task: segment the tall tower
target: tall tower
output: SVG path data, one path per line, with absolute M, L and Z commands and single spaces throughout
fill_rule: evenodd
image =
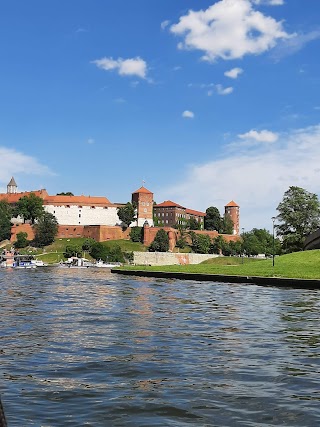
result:
M 7 194 L 12 194 L 17 193 L 17 185 L 13 177 L 12 177 L 10 181 L 7 186 Z
M 132 193 L 132 203 L 136 204 L 137 210 L 137 226 L 143 227 L 146 221 L 148 222 L 149 226 L 153 226 L 153 193 L 147 189 L 143 186 L 139 188 L 139 189 Z
M 232 200 L 226 205 L 225 206 L 225 214 L 228 214 L 231 218 L 233 222 L 234 226 L 233 227 L 233 234 L 235 235 L 239 235 L 240 229 L 240 225 L 239 227 L 240 221 L 239 212 L 240 208 L 239 205 Z

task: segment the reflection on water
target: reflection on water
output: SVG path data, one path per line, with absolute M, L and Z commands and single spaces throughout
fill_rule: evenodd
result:
M 81 270 L 67 270 L 48 268 L 31 271 L 0 270 L 1 333 L 0 338 L 0 391 L 10 427 L 122 426 L 315 426 L 320 424 L 320 363 L 319 290 L 284 289 L 172 280 L 121 277 L 105 271 Z

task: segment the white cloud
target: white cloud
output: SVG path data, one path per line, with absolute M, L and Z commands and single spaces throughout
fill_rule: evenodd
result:
M 253 3 L 258 5 L 260 4 L 265 5 L 263 4 L 268 5 L 275 6 L 284 5 L 284 0 L 253 0 Z
M 320 30 L 316 30 L 305 34 L 295 34 L 291 37 L 287 39 L 283 39 L 274 50 L 272 53 L 272 58 L 276 60 L 280 60 L 282 58 L 294 54 L 299 51 L 307 44 L 311 42 L 320 38 Z
M 6 186 L 12 176 L 21 173 L 33 175 L 53 175 L 53 173 L 47 166 L 43 165 L 35 158 L 24 154 L 16 150 L 0 146 L 0 183 Z
M 100 59 L 92 61 L 98 68 L 108 71 L 117 70 L 119 75 L 124 76 L 137 76 L 141 78 L 146 78 L 147 70 L 147 63 L 142 59 L 140 57 L 125 59 L 120 58 L 116 59 L 104 57 Z
M 92 138 L 89 138 L 87 141 L 88 144 L 94 144 L 95 142 L 96 141 Z
M 320 123 L 319 125 L 294 131 L 280 136 L 277 144 L 271 144 L 263 145 L 261 150 L 254 150 L 250 147 L 243 147 L 227 154 L 222 158 L 216 160 L 216 154 L 212 154 L 213 159 L 201 164 L 195 164 L 191 166 L 176 184 L 169 188 L 163 188 L 161 194 L 157 194 L 158 199 L 170 199 L 190 208 L 204 211 L 208 206 L 217 206 L 222 212 L 225 204 L 233 198 L 240 206 L 240 216 L 241 226 L 248 230 L 254 227 L 261 228 L 265 227 L 271 229 L 271 217 L 277 213 L 276 209 L 286 190 L 293 185 L 304 188 L 319 195 L 320 189 L 320 168 L 318 159 L 320 158 Z
M 242 73 L 243 73 L 243 69 L 237 67 L 225 72 L 224 75 L 230 78 L 235 79 Z
M 232 93 L 234 89 L 233 88 L 233 87 L 222 88 L 224 87 L 220 84 L 217 84 L 216 87 L 217 93 L 220 95 L 228 95 Z
M 279 135 L 270 131 L 266 130 L 258 131 L 254 130 L 250 130 L 250 131 L 244 134 L 237 135 L 242 139 L 249 140 L 253 140 L 257 142 L 260 142 L 273 143 L 277 141 L 279 137 Z
M 276 21 L 274 18 L 264 15 L 259 11 L 254 10 L 250 0 L 220 0 L 205 10 L 196 11 L 190 10 L 188 14 L 181 17 L 178 23 L 170 27 L 171 32 L 184 38 L 183 42 L 179 43 L 178 47 L 182 49 L 196 49 L 204 52 L 203 60 L 213 61 L 218 58 L 226 59 L 236 59 L 251 54 L 255 55 L 260 54 L 274 47 L 279 40 L 286 39 L 290 37 L 284 30 L 281 22 Z
M 162 30 L 164 30 L 170 23 L 170 21 L 168 20 L 166 20 L 162 22 L 161 23 L 160 25 Z
M 186 110 L 182 113 L 182 117 L 185 118 L 189 118 L 193 119 L 194 117 L 194 113 L 192 111 Z

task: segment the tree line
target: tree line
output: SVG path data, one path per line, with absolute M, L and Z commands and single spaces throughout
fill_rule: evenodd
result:
M 181 248 L 185 245 L 186 233 L 190 234 L 192 241 L 192 247 L 193 251 L 206 250 L 218 250 L 224 253 L 244 253 L 248 254 L 267 253 L 273 253 L 273 244 L 275 253 L 288 253 L 303 250 L 305 238 L 320 227 L 320 203 L 317 195 L 297 186 L 291 186 L 284 194 L 282 200 L 277 207 L 278 214 L 275 218 L 275 225 L 276 237 L 273 242 L 273 237 L 267 230 L 254 229 L 241 235 L 241 248 L 237 242 L 225 243 L 221 241 L 208 241 L 207 237 L 193 234 L 192 231 L 199 229 L 199 224 L 196 220 L 192 219 L 184 224 L 176 224 L 180 237 L 176 245 Z M 5 200 L 0 200 L 0 241 L 11 238 L 11 218 L 20 216 L 25 222 L 29 221 L 33 227 L 35 235 L 33 244 L 40 247 L 49 245 L 53 242 L 58 230 L 58 223 L 56 217 L 44 210 L 42 198 L 31 193 L 20 198 L 14 207 Z M 215 230 L 220 234 L 231 234 L 233 229 L 233 223 L 229 215 L 221 216 L 217 208 L 212 206 L 206 209 L 204 225 L 206 230 Z M 125 206 L 118 208 L 118 215 L 124 226 L 129 227 L 136 219 L 136 206 L 128 202 Z M 16 247 L 22 247 L 27 244 L 26 233 L 18 233 Z M 141 241 L 141 231 L 132 227 L 132 235 L 136 234 L 132 241 Z M 156 242 L 150 250 L 156 250 Z M 269 248 L 272 240 L 272 250 Z M 72 194 L 68 192 L 63 194 Z

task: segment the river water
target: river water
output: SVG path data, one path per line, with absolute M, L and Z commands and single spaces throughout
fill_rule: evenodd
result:
M 53 268 L 39 268 L 33 271 L 1 269 L 0 274 L 0 391 L 9 427 L 129 426 L 320 426 L 320 290 L 284 289 L 243 285 L 127 277 L 92 269 L 76 270 Z

